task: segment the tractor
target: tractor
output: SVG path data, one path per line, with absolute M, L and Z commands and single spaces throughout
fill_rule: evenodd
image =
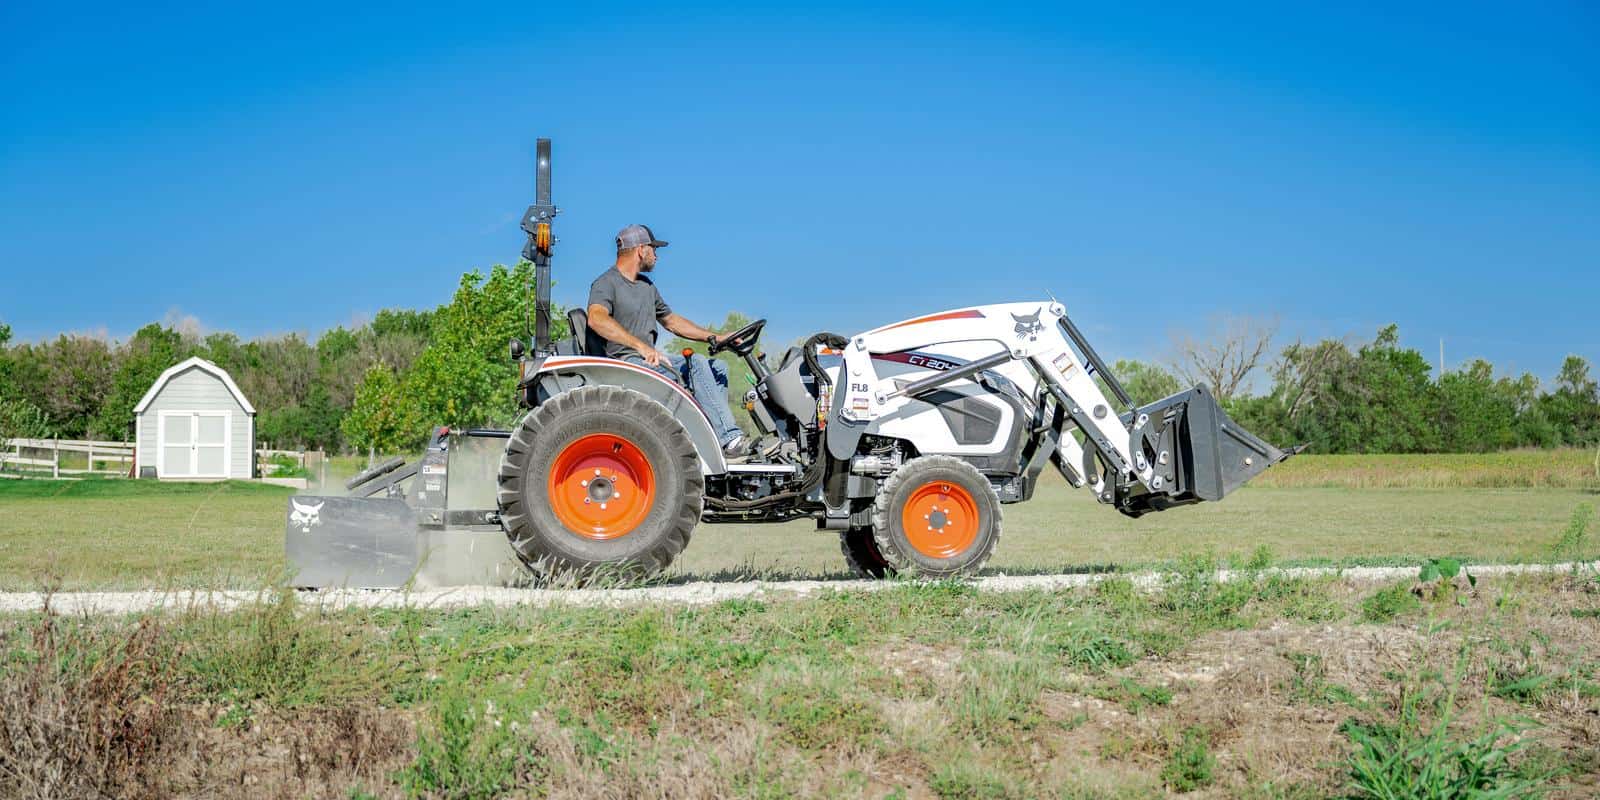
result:
M 710 346 L 741 358 L 754 379 L 744 403 L 766 446 L 743 463 L 728 463 L 707 417 L 686 387 L 648 368 L 605 357 L 604 341 L 588 328 L 584 309 L 568 311 L 570 338 L 550 336 L 552 225 L 559 210 L 551 202 L 549 139 L 537 141 L 536 201 L 524 214 L 525 257 L 533 263 L 535 320 L 532 341 L 510 341 L 509 354 L 517 363 L 520 418 L 509 430 L 437 428 L 418 460 L 391 459 L 350 479 L 347 495 L 290 498 L 285 547 L 299 587 L 378 587 L 516 584 L 560 574 L 590 575 L 607 570 L 650 576 L 668 569 L 701 524 L 815 521 L 817 530 L 835 533 L 850 571 L 862 578 L 971 576 L 981 570 L 1001 538 L 1003 505 L 1030 501 L 1046 469 L 1130 518 L 1223 497 L 1296 450 L 1273 447 L 1233 422 L 1203 385 L 1139 407 L 1055 298 L 962 307 L 895 322 L 847 337 L 821 331 L 773 358 L 758 345 L 766 320 L 754 321 Z

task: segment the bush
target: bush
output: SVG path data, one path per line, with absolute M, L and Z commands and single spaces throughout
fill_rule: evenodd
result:
M 297 478 L 308 478 L 312 475 L 298 460 L 290 456 L 282 454 L 277 454 L 268 458 L 263 466 L 268 468 L 262 477 Z
M 29 401 L 18 399 L 0 399 L 0 445 L 17 438 L 51 438 L 55 433 L 47 414 Z
M 1379 623 L 1390 621 L 1403 614 L 1410 613 L 1420 610 L 1420 602 L 1406 583 L 1400 583 L 1378 591 L 1361 602 L 1361 616 L 1364 621 Z

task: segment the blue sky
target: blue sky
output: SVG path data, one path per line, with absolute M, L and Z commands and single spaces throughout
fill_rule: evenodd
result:
M 429 307 L 446 301 L 463 270 L 516 259 L 522 241 L 515 222 L 530 200 L 534 136 L 556 140 L 557 302 L 580 302 L 623 223 L 646 222 L 668 240 L 657 281 L 679 312 L 709 322 L 732 310 L 771 319 L 771 335 L 787 339 L 824 328 L 844 333 L 950 307 L 1058 295 L 1105 355 L 1161 358 L 1175 330 L 1201 331 L 1221 314 L 1279 319 L 1281 337 L 1369 336 L 1388 321 L 1432 360 L 1443 336 L 1449 366 L 1474 356 L 1549 378 L 1569 351 L 1600 361 L 1600 11 L 1586 4 L 1357 4 L 1330 10 L 1263 5 L 967 4 L 622 7 L 575 4 L 304 6 L 286 2 L 255 10 L 135 4 L 36 5 L 8 1 L 0 10 L 0 316 L 24 341 L 77 330 L 124 336 L 145 322 L 183 316 L 248 337 L 350 324 L 386 307 Z

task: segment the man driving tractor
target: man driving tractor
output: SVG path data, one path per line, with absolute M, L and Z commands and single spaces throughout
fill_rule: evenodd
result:
M 614 266 L 600 275 L 591 285 L 587 309 L 589 328 L 606 340 L 605 355 L 651 368 L 690 389 L 716 431 L 725 456 L 733 460 L 748 457 L 753 445 L 736 423 L 727 398 L 728 376 L 724 365 L 698 353 L 689 358 L 660 350 L 652 344 L 657 322 L 672 333 L 690 340 L 716 344 L 721 336 L 673 312 L 650 279 L 643 274 L 653 271 L 658 259 L 657 250 L 669 244 L 656 238 L 647 226 L 635 224 L 623 228 L 616 237 L 617 253 Z

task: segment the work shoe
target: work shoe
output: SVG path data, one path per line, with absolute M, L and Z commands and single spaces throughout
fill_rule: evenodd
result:
M 752 441 L 743 434 L 739 434 L 723 446 L 722 450 L 726 460 L 731 461 L 741 461 L 746 459 L 750 456 L 752 448 Z

